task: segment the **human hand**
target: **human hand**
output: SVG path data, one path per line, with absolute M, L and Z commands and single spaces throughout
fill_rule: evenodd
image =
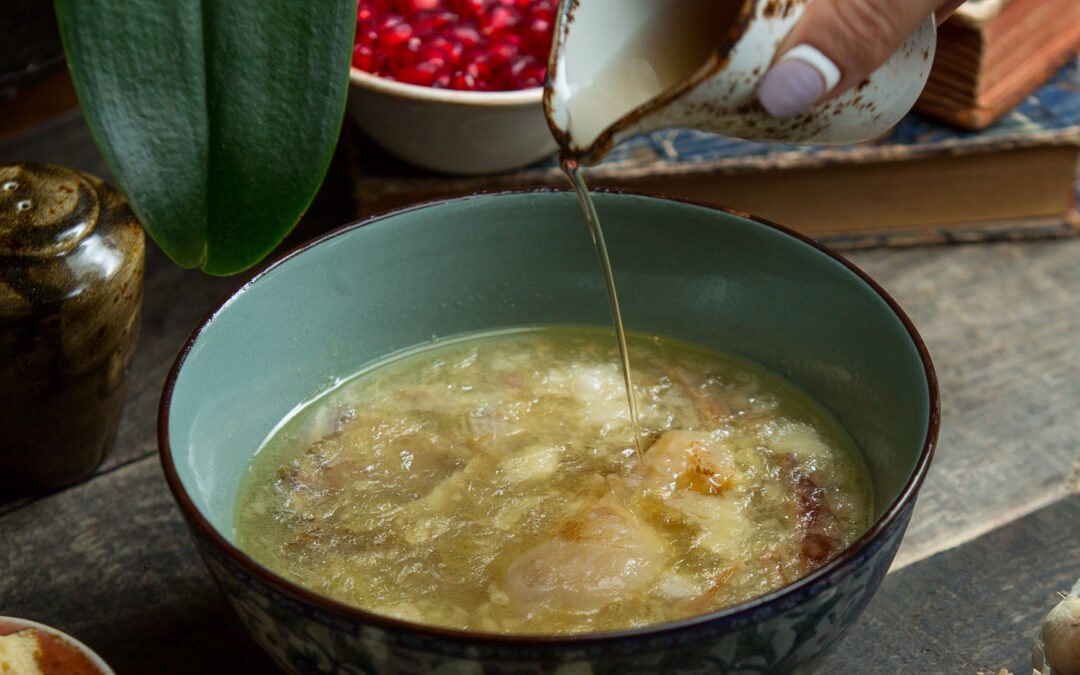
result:
M 925 18 L 933 14 L 940 25 L 965 0 L 812 0 L 795 26 L 780 44 L 777 59 L 758 85 L 757 96 L 760 103 L 774 117 L 783 118 L 798 114 L 817 102 L 837 96 L 861 81 L 894 54 Z

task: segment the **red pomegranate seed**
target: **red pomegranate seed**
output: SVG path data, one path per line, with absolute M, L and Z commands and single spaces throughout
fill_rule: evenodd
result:
M 491 61 L 490 55 L 485 53 L 480 53 L 467 61 L 463 71 L 474 79 L 478 85 L 491 83 L 491 77 L 494 71 Z
M 523 55 L 512 60 L 508 65 L 503 77 L 504 87 L 521 88 L 531 86 L 538 86 L 542 81 L 544 70 L 542 63 L 534 57 L 529 55 Z
M 400 23 L 404 22 L 404 18 L 402 15 L 395 13 L 380 13 L 376 15 L 378 19 L 376 23 L 376 28 L 381 32 L 388 30 Z
M 501 90 L 540 86 L 544 79 L 546 58 L 550 47 L 556 0 L 358 0 L 357 19 L 353 65 L 358 68 L 409 83 L 474 91 Z
M 372 73 L 378 72 L 380 65 L 380 57 L 370 45 L 358 44 L 354 46 L 352 61 L 352 65 L 364 71 Z
M 377 28 L 379 36 L 378 40 L 380 48 L 387 51 L 400 44 L 408 40 L 414 36 L 414 31 L 411 25 L 404 21 L 402 17 L 394 14 L 390 14 L 383 18 L 380 22 Z
M 505 39 L 493 43 L 489 46 L 487 51 L 494 63 L 499 64 L 509 62 L 519 56 L 519 47 L 511 40 Z M 508 38 L 517 36 L 505 36 Z
M 473 91 L 477 90 L 475 79 L 470 74 L 459 71 L 453 75 L 450 87 L 457 90 Z
M 515 58 L 510 62 L 508 64 L 508 73 L 514 77 L 519 76 L 530 63 L 536 61 L 533 57 L 525 55 Z
M 522 88 L 537 87 L 544 86 L 544 82 L 546 75 L 546 65 L 543 61 L 538 61 L 533 65 L 525 68 L 522 73 L 518 81 Z
M 367 28 L 362 30 L 358 29 L 356 36 L 356 42 L 358 45 L 373 46 L 378 42 L 379 33 L 373 28 Z
M 419 65 L 428 65 L 438 75 L 445 73 L 448 75 L 450 74 L 449 65 L 447 59 L 440 54 L 427 54 L 421 53 Z
M 387 55 L 384 69 L 388 74 L 398 77 L 400 71 L 404 69 L 418 64 L 421 60 L 419 49 L 421 42 L 418 38 L 413 38 L 405 42 L 399 44 L 392 48 Z
M 424 86 L 429 86 L 433 84 L 438 73 L 434 66 L 429 63 L 421 63 L 416 65 L 408 66 L 398 69 L 395 75 L 396 79 L 402 82 Z
M 466 49 L 471 49 L 480 45 L 483 40 L 483 38 L 475 25 L 462 22 L 455 24 L 449 28 L 446 37 L 459 43 Z
M 399 0 L 396 4 L 398 11 L 407 16 L 414 15 L 419 12 L 428 11 L 432 11 L 440 9 L 442 4 L 442 0 Z
M 424 11 L 416 14 L 412 21 L 417 33 L 426 39 L 429 36 L 437 33 L 441 29 L 451 24 L 456 23 L 459 19 L 458 15 L 452 12 L 438 11 Z
M 475 18 L 481 15 L 485 10 L 488 3 L 487 0 L 457 0 L 456 4 L 459 12 L 464 15 Z
M 426 60 L 432 55 L 440 55 L 450 64 L 457 64 L 464 52 L 464 48 L 458 43 L 453 42 L 442 36 L 436 36 L 427 42 L 421 49 L 421 55 Z
M 524 39 L 525 43 L 535 55 L 541 53 L 546 54 L 550 48 L 552 36 L 552 24 L 548 19 L 537 17 L 529 20 L 524 35 Z
M 534 0 L 528 4 L 530 16 L 533 17 L 541 15 L 550 19 L 554 18 L 557 2 L 554 0 Z
M 494 7 L 488 12 L 480 16 L 478 20 L 482 33 L 489 38 L 497 36 L 505 33 L 511 32 L 515 25 L 520 22 L 520 15 L 516 9 L 499 5 Z

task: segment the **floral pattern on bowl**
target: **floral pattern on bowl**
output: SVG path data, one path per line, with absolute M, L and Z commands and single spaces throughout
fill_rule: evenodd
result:
M 759 675 L 812 672 L 812 668 L 861 613 L 888 570 L 912 511 L 910 505 L 889 531 L 861 552 L 867 561 L 849 560 L 854 569 L 849 573 L 841 569 L 820 578 L 785 602 L 735 613 L 721 612 L 718 619 L 693 622 L 675 636 L 642 634 L 633 649 L 552 649 L 547 663 L 539 663 L 533 648 L 516 649 L 512 646 L 464 647 L 453 645 L 434 631 L 427 636 L 423 627 L 395 635 L 331 613 L 320 612 L 272 588 L 218 552 L 209 542 L 196 536 L 201 555 L 232 606 L 261 647 L 286 671 L 306 675 L 379 675 L 387 673 L 452 673 L 485 675 L 549 673 L 564 675 L 605 675 L 617 673 L 641 673 Z

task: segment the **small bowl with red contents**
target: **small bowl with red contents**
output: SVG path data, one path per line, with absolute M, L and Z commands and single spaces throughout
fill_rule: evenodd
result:
M 115 675 L 114 671 L 91 649 L 71 636 L 49 626 L 24 619 L 0 616 L 0 668 L 0 672 L 26 673 L 39 672 L 49 675 Z
M 551 154 L 557 148 L 542 111 L 542 88 L 555 18 L 556 0 L 359 0 L 348 109 L 353 120 L 378 145 L 411 164 L 436 171 L 457 174 L 495 173 L 525 166 Z

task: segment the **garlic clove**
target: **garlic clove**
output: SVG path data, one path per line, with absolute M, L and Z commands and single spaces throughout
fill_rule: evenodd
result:
M 1050 666 L 1056 675 L 1080 675 L 1080 597 L 1072 596 L 1064 599 L 1050 611 L 1044 620 L 1041 635 L 1046 665 Z

